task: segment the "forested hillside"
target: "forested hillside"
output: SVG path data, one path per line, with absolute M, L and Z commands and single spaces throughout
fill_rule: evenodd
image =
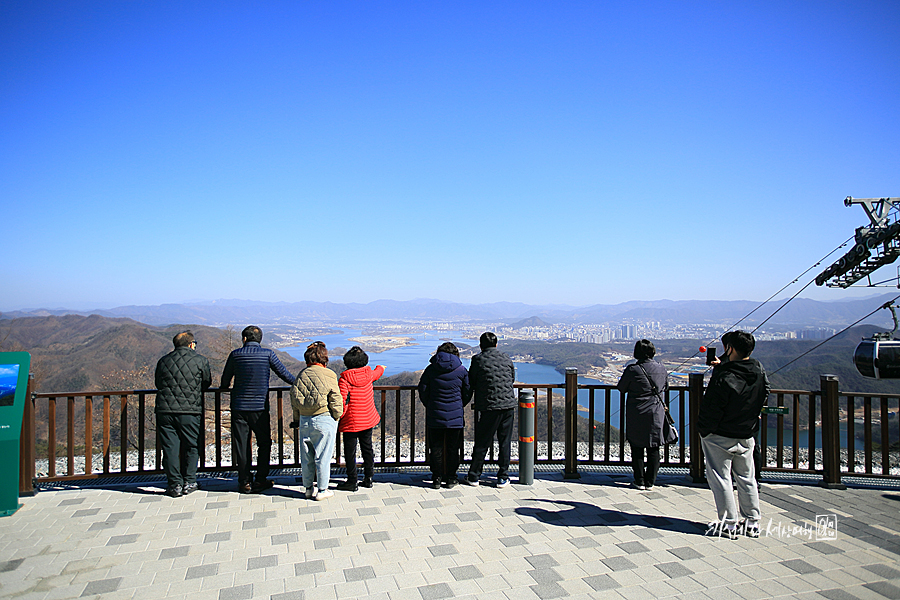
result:
M 0 321 L 0 351 L 22 350 L 31 353 L 36 392 L 71 392 L 152 389 L 155 365 L 159 358 L 173 349 L 172 336 L 189 328 L 194 334 L 198 343 L 197 351 L 209 358 L 214 384 L 217 385 L 225 360 L 232 349 L 241 345 L 240 332 L 232 328 L 220 329 L 198 325 L 171 325 L 164 327 L 149 326 L 129 319 L 70 315 L 59 317 L 34 317 Z M 279 356 L 291 372 L 297 372 L 303 365 L 282 351 Z M 264 335 L 264 345 L 276 338 Z

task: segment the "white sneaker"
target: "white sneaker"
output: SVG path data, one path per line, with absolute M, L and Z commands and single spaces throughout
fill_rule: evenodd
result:
M 333 497 L 335 492 L 330 489 L 326 489 L 324 490 L 319 490 L 315 498 L 318 501 L 320 501 Z
M 305 489 L 305 498 L 308 499 L 312 499 L 316 496 L 315 491 L 316 488 L 312 487 L 310 487 Z
M 510 480 L 507 476 L 503 478 L 498 478 L 496 485 L 497 488 L 505 488 L 509 486 L 510 484 Z
M 470 486 L 477 487 L 481 484 L 480 483 L 479 479 L 470 479 L 468 475 L 463 479 L 463 480 L 465 484 L 469 485 Z

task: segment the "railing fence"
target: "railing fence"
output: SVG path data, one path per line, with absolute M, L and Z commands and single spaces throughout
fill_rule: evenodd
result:
M 20 490 L 27 495 L 38 482 L 162 473 L 161 451 L 152 404 L 156 390 L 123 390 L 94 392 L 32 393 L 30 381 L 21 441 Z M 837 377 L 822 375 L 820 391 L 772 390 L 767 405 L 788 408 L 788 414 L 763 416 L 759 439 L 766 471 L 789 473 L 820 474 L 825 487 L 840 488 L 842 474 L 900 479 L 898 436 L 899 394 L 839 393 Z M 536 403 L 534 458 L 536 464 L 562 464 L 565 477 L 578 477 L 578 465 L 630 466 L 630 450 L 625 441 L 625 412 L 614 386 L 599 384 L 577 384 L 577 371 L 568 369 L 564 384 L 516 384 L 516 388 L 533 390 Z M 428 464 L 427 429 L 415 386 L 374 386 L 381 420 L 374 433 L 377 467 L 423 466 Z M 669 387 L 669 398 L 677 409 L 678 444 L 665 448 L 662 458 L 663 467 L 687 467 L 693 480 L 704 480 L 704 467 L 698 432 L 690 424 L 696 421 L 703 390 L 703 375 L 691 374 L 687 387 Z M 206 391 L 200 449 L 200 471 L 217 472 L 233 470 L 230 441 L 230 413 L 222 389 Z M 300 454 L 296 431 L 286 427 L 290 414 L 289 387 L 271 387 L 273 446 L 272 466 L 276 468 L 300 467 Z M 467 416 L 463 459 L 471 448 L 474 418 Z M 334 461 L 339 466 L 343 461 L 339 436 Z M 487 462 L 496 462 L 496 448 L 491 447 Z M 579 390 L 587 393 L 586 404 L 579 404 Z

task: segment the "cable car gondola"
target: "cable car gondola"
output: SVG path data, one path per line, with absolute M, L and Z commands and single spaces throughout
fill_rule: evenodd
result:
M 900 340 L 893 339 L 893 335 L 897 330 L 898 323 L 896 314 L 894 310 L 895 306 L 889 303 L 881 308 L 890 308 L 894 321 L 894 328 L 891 332 L 877 333 L 871 338 L 864 339 L 857 347 L 854 354 L 854 362 L 859 373 L 864 377 L 876 379 L 900 379 Z

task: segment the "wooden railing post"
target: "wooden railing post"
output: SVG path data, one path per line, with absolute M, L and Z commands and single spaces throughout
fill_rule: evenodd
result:
M 700 373 L 690 373 L 689 377 L 690 449 L 690 469 L 689 476 L 694 483 L 706 483 L 706 478 L 700 436 L 697 426 L 699 415 L 700 403 L 703 393 L 703 383 L 704 375 Z
M 839 415 L 838 410 L 839 388 L 838 376 L 825 374 L 820 376 L 821 394 L 822 401 L 821 408 L 822 434 L 823 476 L 820 486 L 829 489 L 847 489 L 841 482 Z M 811 423 L 809 434 L 810 438 L 814 437 L 814 430 Z M 809 460 L 813 464 L 813 455 Z
M 577 368 L 567 367 L 565 375 L 565 456 L 564 479 L 576 479 L 580 478 L 577 468 L 577 391 Z
M 34 485 L 35 471 L 35 407 L 33 393 L 34 378 L 33 374 L 29 374 L 20 438 L 19 490 L 19 496 L 34 496 L 36 492 Z

